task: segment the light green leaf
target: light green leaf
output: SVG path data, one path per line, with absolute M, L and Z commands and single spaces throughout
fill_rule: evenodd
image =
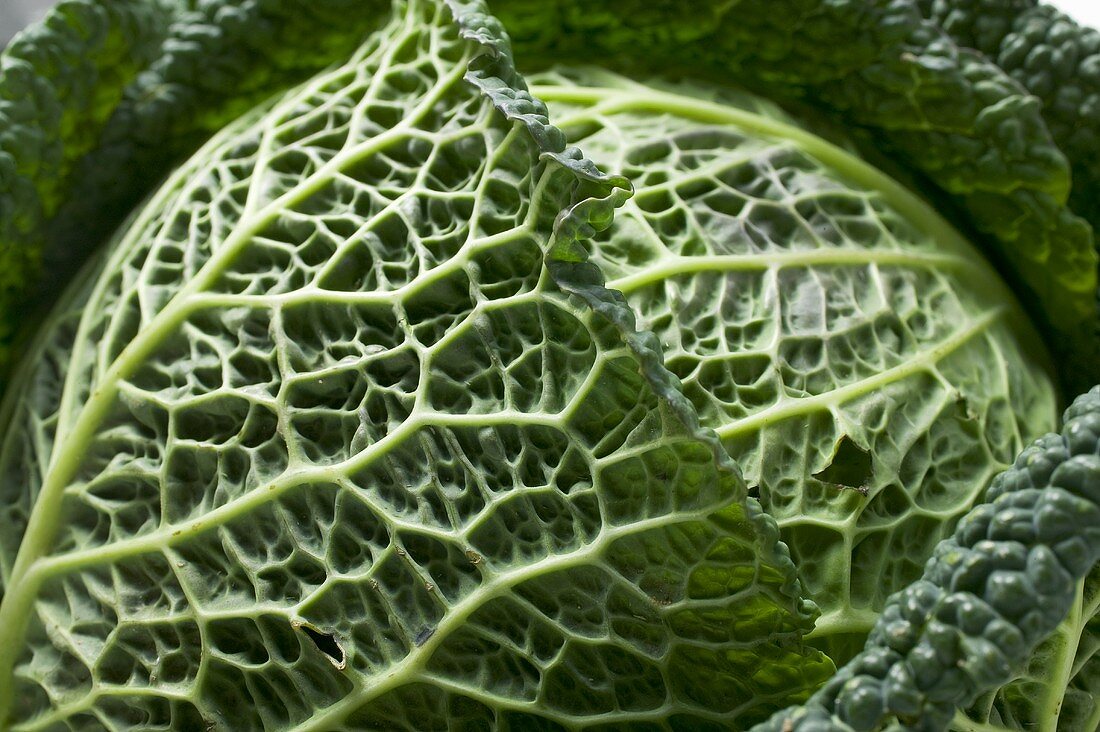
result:
M 584 294 L 609 298 L 600 308 L 562 291 L 543 262 L 545 252 L 606 225 L 617 198 L 590 195 L 605 178 L 572 151 L 551 149 L 561 138 L 518 85 L 503 36 L 477 3 L 454 6 L 411 0 L 349 60 L 225 130 L 164 186 L 70 297 L 9 394 L 1 470 L 8 531 L 0 545 L 0 649 L 0 715 L 15 729 L 420 729 L 473 726 L 552 729 L 647 723 L 658 729 L 746 726 L 805 696 L 834 670 L 829 660 L 801 641 L 814 620 L 774 524 L 761 511 L 712 434 L 699 427 L 677 384 L 612 295 L 590 280 Z
M 1057 397 L 1045 368 L 1041 344 L 1011 294 L 976 250 L 924 202 L 851 152 L 831 144 L 764 101 L 705 87 L 634 81 L 603 71 L 584 69 L 538 75 L 534 87 L 564 131 L 604 169 L 620 171 L 635 184 L 635 194 L 618 213 L 613 227 L 595 237 L 592 258 L 660 340 L 665 358 L 706 426 L 715 429 L 768 513 L 777 520 L 806 590 L 823 611 L 811 638 L 840 664 L 859 650 L 888 597 L 918 578 L 934 548 L 978 499 L 995 474 L 1008 467 L 1027 442 L 1056 426 Z

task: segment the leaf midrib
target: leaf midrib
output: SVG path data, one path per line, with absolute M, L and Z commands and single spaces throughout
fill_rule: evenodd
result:
M 776 269 L 807 267 L 862 267 L 870 265 L 899 266 L 938 270 L 984 272 L 976 263 L 954 255 L 943 255 L 932 252 L 921 252 L 844 248 L 829 248 L 797 251 L 723 255 L 715 254 L 693 256 L 671 255 L 657 259 L 638 272 L 610 281 L 607 286 L 627 294 L 667 279 L 681 275 L 732 272 L 754 272 Z

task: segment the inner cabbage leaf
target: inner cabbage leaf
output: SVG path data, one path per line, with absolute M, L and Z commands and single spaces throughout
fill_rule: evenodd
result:
M 633 347 L 627 308 L 600 311 L 555 285 L 543 257 L 586 194 L 564 156 L 545 155 L 545 116 L 509 121 L 500 98 L 534 102 L 495 76 L 476 88 L 465 77 L 509 60 L 499 30 L 474 4 L 454 6 L 411 0 L 354 57 L 223 131 L 165 184 L 67 298 L 8 392 L 0 467 L 4 531 L 0 539 L 0 723 L 14 729 L 425 729 L 485 727 L 554 729 L 646 723 L 665 730 L 745 727 L 806 696 L 834 671 L 833 663 L 802 640 L 814 621 L 778 535 L 714 437 L 701 428 L 655 353 Z
M 592 258 L 661 340 L 667 365 L 679 377 L 705 425 L 715 429 L 764 507 L 778 522 L 807 592 L 823 611 L 811 638 L 840 664 L 859 650 L 888 596 L 916 580 L 935 546 L 1029 441 L 1055 428 L 1058 404 L 1041 342 L 1013 297 L 979 252 L 922 200 L 848 150 L 827 140 L 765 100 L 704 86 L 634 81 L 601 69 L 561 69 L 533 77 L 533 90 L 550 105 L 553 120 L 598 164 L 632 179 L 636 193 L 592 244 Z
M 983 257 L 926 204 L 844 148 L 829 143 L 774 105 L 749 95 L 688 84 L 641 83 L 595 68 L 561 69 L 535 77 L 535 91 L 549 102 L 558 124 L 600 164 L 635 181 L 635 194 L 593 246 L 593 257 L 662 341 L 668 365 L 682 380 L 703 421 L 717 431 L 767 511 L 778 520 L 808 592 L 824 611 L 810 637 L 840 665 L 859 649 L 888 596 L 915 580 L 932 550 L 1027 442 L 1055 426 L 1057 403 L 1035 333 Z M 1100 723 L 1097 576 L 1084 581 L 1073 613 L 1036 652 L 1015 682 L 988 694 L 956 718 L 952 728 L 965 732 L 1093 729 Z

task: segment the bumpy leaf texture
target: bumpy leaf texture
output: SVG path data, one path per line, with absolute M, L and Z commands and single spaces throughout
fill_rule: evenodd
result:
M 1010 682 L 997 689 L 987 692 L 954 719 L 950 728 L 959 732 L 1013 730 L 1059 730 L 1065 732 L 1100 729 L 1100 660 L 1096 657 L 1100 635 L 1100 573 L 1095 568 L 1079 587 L 1068 617 L 1050 638 L 1044 641 Z
M 123 1 L 66 0 L 53 9 L 44 22 L 19 35 L 0 55 L 0 257 L 0 308 L 21 316 L 0 318 L 0 367 L 7 365 L 7 348 L 32 307 L 47 293 L 57 290 L 180 156 L 192 152 L 203 140 L 265 99 L 338 60 L 344 60 L 388 14 L 389 2 L 363 0 L 251 1 L 229 4 L 207 0 L 155 0 Z
M 176 174 L 71 292 L 9 394 L 9 418 L 28 428 L 8 431 L 3 449 L 0 639 L 0 659 L 0 717 L 15 729 L 426 729 L 467 725 L 549 729 L 646 722 L 663 729 L 746 726 L 803 697 L 834 671 L 828 659 L 802 641 L 813 620 L 773 521 L 762 513 L 712 433 L 700 428 L 650 335 L 637 334 L 623 299 L 600 286 L 596 268 L 575 261 L 544 267 L 545 251 L 575 252 L 577 239 L 611 222 L 607 212 L 626 192 L 565 146 L 538 102 L 519 90 L 499 28 L 478 6 L 410 1 L 348 61 L 228 128 Z
M 1081 26 L 1055 8 L 1030 0 L 921 0 L 923 12 L 947 30 L 959 44 L 982 51 L 1043 102 L 1043 115 L 1057 144 L 1066 152 L 1073 166 L 1073 186 L 1069 202 L 1095 228 L 1100 222 L 1100 31 Z M 1066 624 L 1040 649 L 1020 678 L 998 693 L 987 696 L 954 723 L 958 729 L 972 729 L 977 722 L 984 729 L 1095 729 L 1100 727 L 1100 681 L 1094 656 L 1100 639 L 1097 633 L 1100 620 L 1095 575 L 1081 588 L 1082 596 Z
M 861 648 L 887 597 L 919 578 L 924 563 L 998 472 L 1009 466 L 1027 443 L 1056 426 L 1056 398 L 1040 359 L 1041 344 L 1005 287 L 980 254 L 926 204 L 848 150 L 830 144 L 764 101 L 705 87 L 634 82 L 607 71 L 564 71 L 535 77 L 534 93 L 549 103 L 552 117 L 602 168 L 620 171 L 635 184 L 635 195 L 617 212 L 615 223 L 593 241 L 593 259 L 661 341 L 666 360 L 706 425 L 715 429 L 770 515 L 778 520 L 805 587 L 823 611 L 811 637 L 840 664 Z
M 1073 186 L 1070 197 L 1072 207 L 1095 227 L 1100 226 L 1100 68 L 1100 31 L 1080 25 L 1054 7 L 1031 0 L 920 0 L 925 15 L 939 24 L 962 46 L 977 49 L 988 56 L 1043 103 L 1043 114 L 1053 138 L 1071 161 L 1073 172 Z
M 759 728 L 759 732 L 817 732 L 823 730 L 869 732 L 894 722 L 907 729 L 946 729 L 958 705 L 971 704 L 982 690 L 1011 680 L 1015 669 L 1064 617 L 1083 611 L 1079 580 L 1089 574 L 1100 556 L 1100 387 L 1078 398 L 1066 412 L 1061 434 L 1046 435 L 1022 452 L 1011 469 L 998 476 L 989 489 L 987 501 L 961 521 L 953 537 L 939 544 L 921 579 L 892 598 L 863 652 L 828 682 L 802 709 L 784 711 Z M 1046 716 L 1027 721 L 1026 729 L 1054 729 L 1059 725 L 1058 704 L 1042 698 L 1027 705 L 1046 702 Z M 1096 719 L 1094 712 L 1081 715 L 1074 694 L 1067 699 L 1072 722 L 1087 724 Z M 997 730 L 1000 726 L 956 719 L 959 730 Z M 1092 588 L 1085 596 L 1092 603 Z
M 571 59 L 632 73 L 677 73 L 745 86 L 775 100 L 809 103 L 869 137 L 875 146 L 927 180 L 933 193 L 950 196 L 968 225 L 981 233 L 1043 322 L 1075 394 L 1100 380 L 1100 361 L 1093 358 L 1097 259 L 1089 226 L 1065 206 L 1070 186 L 1069 166 L 1040 117 L 1040 104 L 1003 71 L 977 52 L 957 47 L 941 28 L 923 20 L 916 3 L 894 0 L 822 2 L 810 0 L 692 4 L 690 12 L 677 0 L 493 0 L 490 4 L 513 35 L 519 57 L 531 65 Z

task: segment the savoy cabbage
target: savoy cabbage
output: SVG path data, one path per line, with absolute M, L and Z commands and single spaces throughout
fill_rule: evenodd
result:
M 6 371 L 0 427 L 0 727 L 16 730 L 151 729 L 775 729 L 1089 730 L 1100 724 L 1100 592 L 1093 566 L 1100 556 L 1100 391 L 1066 400 L 1097 381 L 1096 133 L 1096 34 L 1032 2 L 567 0 L 67 0 L 0 56 L 0 329 Z

